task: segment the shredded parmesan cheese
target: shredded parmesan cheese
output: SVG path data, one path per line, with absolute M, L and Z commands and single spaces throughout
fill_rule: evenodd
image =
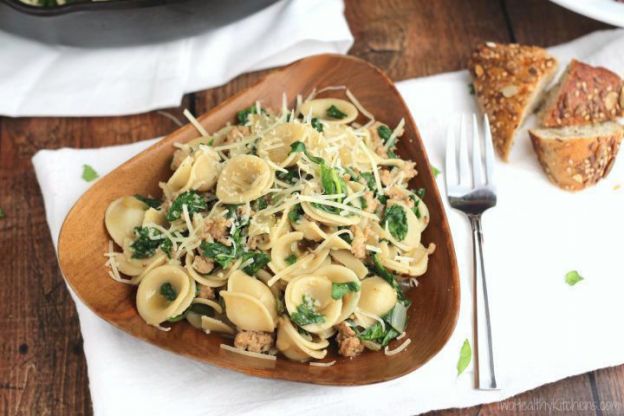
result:
M 310 367 L 311 366 L 320 367 L 328 367 L 332 366 L 336 363 L 335 359 L 334 361 L 326 362 L 309 362 Z
M 188 109 L 185 109 L 183 113 L 184 115 L 203 137 L 209 137 L 208 133 L 198 120 L 192 115 Z
M 378 166 L 376 162 L 374 157 L 366 145 L 361 141 L 357 142 L 363 150 L 371 165 L 376 184 L 376 186 L 379 191 L 379 193 L 383 195 L 383 188 L 378 170 Z
M 370 251 L 372 252 L 379 253 L 380 251 L 380 249 L 374 246 L 370 245 L 365 245 L 365 248 Z
M 401 118 L 401 119 L 397 126 L 393 131 L 388 139 L 384 145 L 385 148 L 387 149 L 394 140 L 398 135 L 402 134 L 405 122 L 404 118 Z
M 346 94 L 347 96 L 356 108 L 364 115 L 369 119 L 369 123 L 375 121 L 375 119 L 374 115 L 365 109 L 357 99 L 351 92 L 349 89 L 346 89 Z
M 380 221 L 377 215 L 367 212 L 355 207 L 350 206 L 345 204 L 323 199 L 317 196 L 299 195 L 297 197 L 300 202 L 310 202 L 330 206 L 354 213 L 355 213 L 373 220 Z
M 356 317 L 358 314 L 363 316 L 374 320 L 380 323 L 383 331 L 385 331 L 385 323 L 382 318 L 376 315 L 368 313 L 358 308 L 355 310 Z
M 397 354 L 404 350 L 411 343 L 411 339 L 407 338 L 404 342 L 395 349 L 391 351 L 387 345 L 384 350 L 384 354 L 387 356 L 392 356 Z

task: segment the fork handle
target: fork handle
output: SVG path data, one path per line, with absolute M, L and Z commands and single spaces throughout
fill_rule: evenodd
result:
M 495 375 L 493 345 L 490 315 L 483 250 L 483 237 L 481 225 L 481 215 L 469 215 L 472 231 L 473 240 L 474 290 L 474 304 L 475 338 L 474 342 L 475 346 L 476 364 L 476 384 L 478 389 L 487 390 L 495 390 L 500 388 L 497 383 Z

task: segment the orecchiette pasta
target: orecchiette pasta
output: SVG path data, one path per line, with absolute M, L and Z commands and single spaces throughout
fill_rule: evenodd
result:
M 242 204 L 259 198 L 265 194 L 273 183 L 274 175 L 268 163 L 259 157 L 251 155 L 239 155 L 227 161 L 222 174 L 217 182 L 216 193 L 217 197 L 223 202 L 229 204 Z
M 284 298 L 287 309 L 291 317 L 296 316 L 303 315 L 306 310 L 315 310 L 318 318 L 313 320 L 302 320 L 299 322 L 309 322 L 301 324 L 302 328 L 311 333 L 317 333 L 327 329 L 335 324 L 342 310 L 342 299 L 337 299 L 332 298 L 332 281 L 325 276 L 320 275 L 306 275 L 300 276 L 290 281 L 286 288 Z
M 415 286 L 414 278 L 423 275 L 435 246 L 420 241 L 430 219 L 424 189 L 408 189 L 408 183 L 416 174 L 414 163 L 397 158 L 395 145 L 406 129 L 403 119 L 392 127 L 377 121 L 346 89 L 346 98 L 297 98 L 295 108 L 275 112 L 256 103 L 236 114 L 236 122 L 210 134 L 189 115 L 201 138 L 177 144 L 171 164 L 172 174 L 159 183 L 163 194 L 160 199 L 137 195 L 112 200 L 105 214 L 105 225 L 112 240 L 107 251 L 109 274 L 119 282 L 137 286 L 136 303 L 139 315 L 149 324 L 163 330 L 181 320 L 212 336 L 234 336 L 234 351 L 245 350 L 247 354 L 280 354 L 294 361 L 324 360 L 331 342 L 337 343 L 339 354 L 352 358 L 366 349 L 379 351 L 406 331 L 409 302 L 403 288 Z
M 258 146 L 258 154 L 263 157 L 271 161 L 278 166 L 283 167 L 294 165 L 300 156 L 299 154 L 291 154 L 291 144 L 298 141 L 305 142 L 310 128 L 304 124 L 296 123 L 285 123 L 277 126 L 267 132 L 265 136 L 260 139 Z
M 136 299 L 138 312 L 145 321 L 149 324 L 157 326 L 171 318 L 182 314 L 190 305 L 195 294 L 195 281 L 189 277 L 181 267 L 170 265 L 165 265 L 153 269 L 147 273 L 140 283 L 138 287 Z
M 108 207 L 105 214 L 105 223 L 107 231 L 115 243 L 122 247 L 125 239 L 133 237 L 134 229 L 142 224 L 147 207 L 144 203 L 133 197 L 121 197 L 112 202 Z
M 374 276 L 364 279 L 361 283 L 361 293 L 357 307 L 360 310 L 366 313 L 366 317 L 371 315 L 379 317 L 383 316 L 389 312 L 395 305 L 397 301 L 397 295 L 395 289 L 383 279 L 379 277 Z M 369 325 L 373 323 L 370 321 Z
M 307 101 L 301 106 L 300 111 L 304 117 L 308 117 L 317 118 L 329 123 L 346 124 L 353 122 L 358 117 L 358 112 L 355 106 L 351 103 L 345 100 L 332 98 L 326 98 L 324 99 L 315 99 Z

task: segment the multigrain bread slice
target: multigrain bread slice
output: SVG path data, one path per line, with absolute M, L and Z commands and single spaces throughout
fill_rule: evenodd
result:
M 525 119 L 535 108 L 541 98 L 543 90 L 550 82 L 556 71 L 557 62 L 544 48 L 514 44 L 500 44 L 489 42 L 477 46 L 473 52 L 469 62 L 469 68 L 474 78 L 474 90 L 480 107 L 489 117 L 495 150 L 503 160 L 508 160 L 515 133 Z
M 557 127 L 593 124 L 614 120 L 623 115 L 624 103 L 624 83 L 618 75 L 605 68 L 591 66 L 573 59 L 559 81 L 547 94 L 547 98 L 539 114 L 541 125 L 545 127 Z
M 607 175 L 615 160 L 624 132 L 624 128 L 615 122 L 607 122 L 602 124 L 556 128 L 536 129 L 529 130 L 530 137 L 540 163 L 550 180 L 562 189 L 573 191 L 581 190 L 594 184 Z

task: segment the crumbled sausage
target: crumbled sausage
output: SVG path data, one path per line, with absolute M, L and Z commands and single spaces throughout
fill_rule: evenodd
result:
M 198 272 L 202 274 L 207 274 L 211 272 L 214 268 L 214 262 L 210 259 L 208 259 L 202 256 L 196 256 L 193 261 L 192 265 L 194 269 Z
M 379 201 L 374 197 L 373 192 L 369 191 L 368 191 L 364 193 L 364 199 L 366 203 L 366 206 L 365 211 L 367 212 L 371 212 L 371 213 L 376 211 L 379 205 Z
M 378 127 L 382 124 L 376 123 L 368 129 L 370 133 L 371 139 L 371 146 L 374 152 L 381 157 L 385 159 L 388 158 L 388 155 L 383 142 L 378 133 Z
M 336 339 L 339 346 L 339 354 L 346 357 L 354 357 L 360 354 L 364 350 L 364 346 L 356 335 L 356 334 L 350 326 L 344 322 L 342 322 L 337 326 L 338 332 Z
M 234 143 L 241 140 L 250 134 L 250 128 L 245 126 L 234 126 L 226 135 L 223 144 L 227 144 Z
M 351 246 L 351 251 L 356 258 L 362 259 L 366 257 L 366 244 L 370 231 L 368 227 L 364 228 L 354 224 L 351 228 L 353 235 Z
M 410 197 L 410 193 L 404 188 L 395 185 L 386 190 L 386 195 L 389 199 L 388 203 L 395 202 L 399 202 L 409 207 L 413 207 L 414 203 Z
M 273 346 L 273 337 L 270 333 L 258 331 L 240 331 L 236 336 L 234 340 L 234 347 L 257 353 L 264 353 L 269 351 Z
M 248 238 L 247 243 L 248 247 L 252 250 L 256 250 L 257 249 L 259 245 L 266 243 L 268 239 L 268 235 L 266 234 L 261 234 L 259 235 L 255 235 Z
M 383 185 L 387 186 L 388 185 L 393 181 L 394 177 L 388 169 L 381 169 L 379 173 L 380 173 L 380 179 Z
M 215 240 L 227 246 L 231 245 L 230 235 L 228 230 L 231 225 L 231 220 L 224 218 L 209 218 L 204 222 L 203 235 L 209 234 Z
M 214 300 L 215 298 L 215 293 L 213 289 L 211 287 L 203 285 L 199 285 L 199 292 L 197 296 L 197 297 L 205 299 L 209 299 Z
M 405 161 L 400 169 L 400 173 L 402 171 L 404 180 L 408 181 L 417 175 L 417 171 L 415 167 L 417 163 L 410 161 Z

